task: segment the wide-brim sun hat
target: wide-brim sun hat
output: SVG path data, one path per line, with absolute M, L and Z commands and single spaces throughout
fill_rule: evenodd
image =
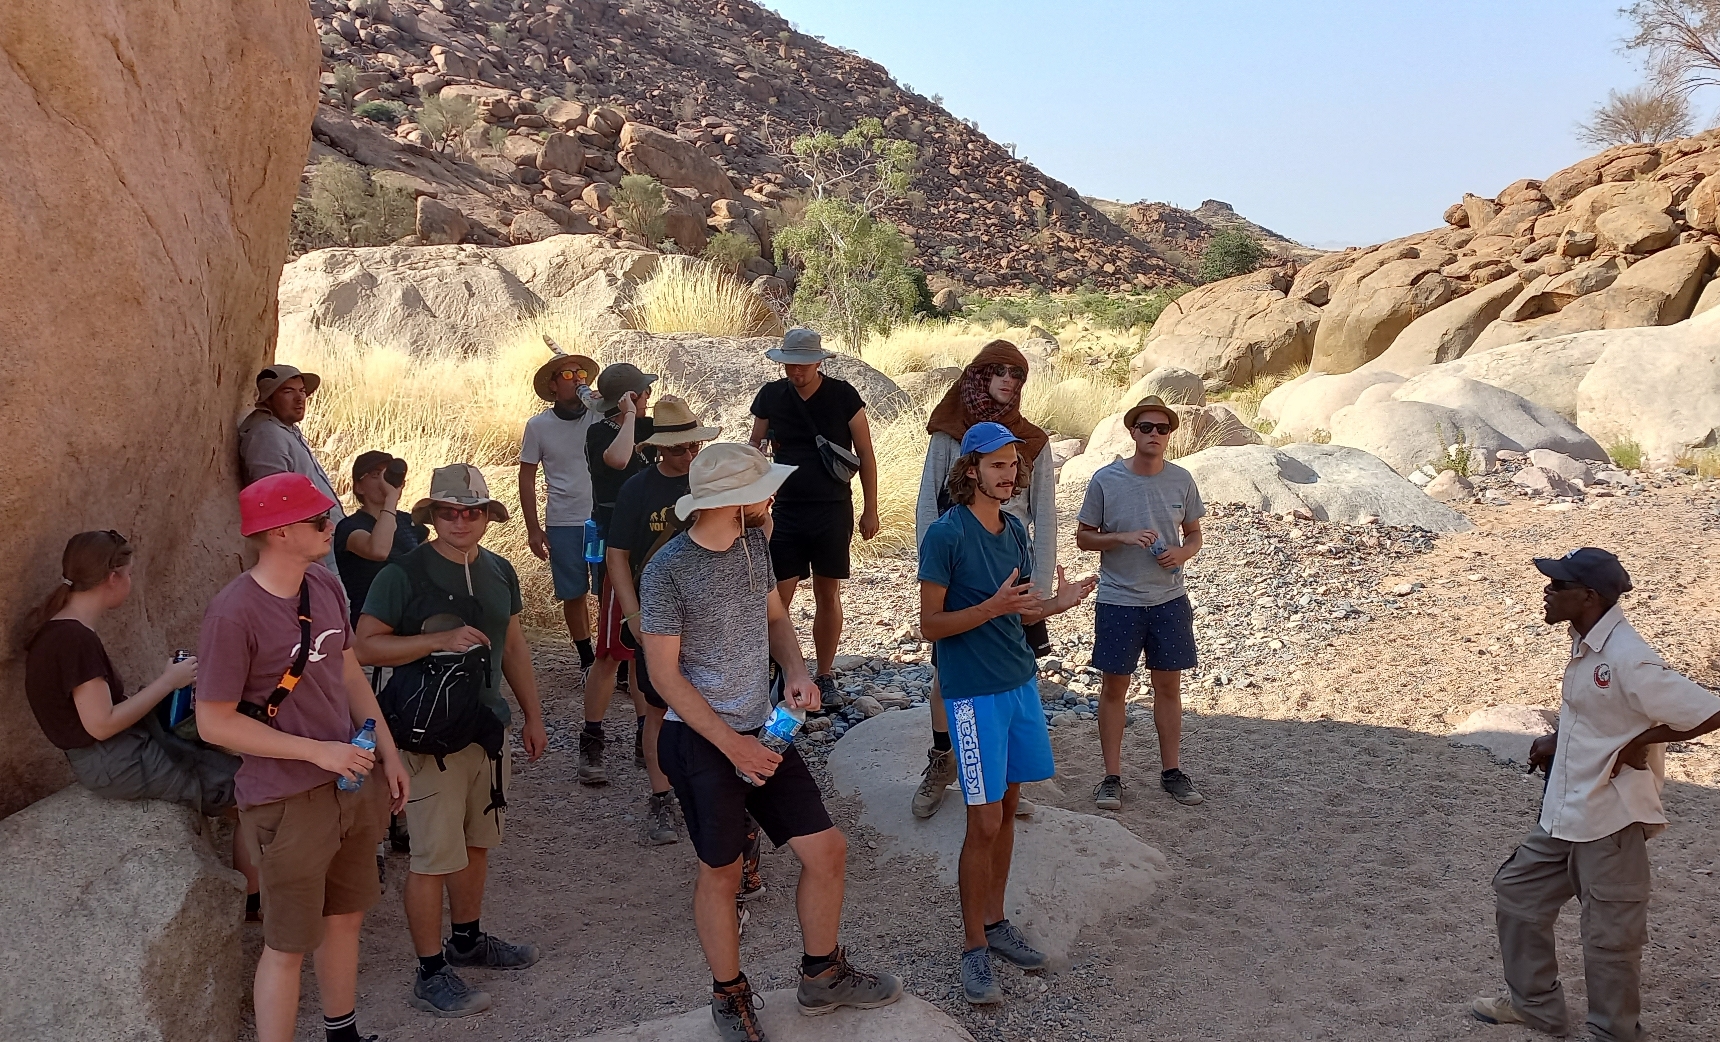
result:
M 678 499 L 675 505 L 677 516 L 684 520 L 697 510 L 751 505 L 769 499 L 796 468 L 790 465 L 776 464 L 750 445 L 732 442 L 721 442 L 708 447 L 695 458 L 688 476 L 690 492 Z
M 613 364 L 602 370 L 594 386 L 600 397 L 592 406 L 604 415 L 613 412 L 620 408 L 620 399 L 627 393 L 641 394 L 659 378 L 654 374 L 647 374 L 631 363 L 622 362 Z
M 1138 418 L 1143 412 L 1158 411 L 1166 415 L 1173 432 L 1180 426 L 1180 415 L 1157 395 L 1150 395 L 1140 400 L 1124 414 L 1124 427 L 1131 432 Z
M 533 389 L 540 399 L 551 402 L 557 400 L 551 385 L 555 374 L 565 369 L 570 369 L 584 374 L 583 383 L 594 388 L 602 369 L 595 360 L 585 355 L 566 352 L 547 334 L 542 337 L 553 356 L 537 369 L 533 377 Z
M 259 405 L 268 399 L 283 383 L 295 377 L 302 378 L 307 396 L 313 395 L 320 386 L 320 376 L 314 373 L 303 372 L 294 366 L 282 364 L 273 364 L 259 371 L 256 380 L 256 400 Z
M 641 443 L 660 447 L 712 441 L 721 434 L 720 428 L 703 425 L 684 400 L 676 396 L 666 395 L 652 405 L 652 425 L 655 433 Z
M 996 451 L 1009 444 L 1024 444 L 1023 440 L 1001 423 L 987 421 L 975 424 L 964 434 L 960 444 L 960 451 L 963 456 L 975 453 L 983 455 Z
M 240 490 L 241 535 L 247 536 L 301 522 L 328 512 L 336 503 L 318 488 L 307 476 L 293 472 L 283 472 L 264 477 Z
M 429 495 L 415 503 L 410 516 L 415 524 L 428 524 L 431 520 L 434 506 L 438 504 L 462 507 L 485 507 L 492 521 L 507 521 L 511 515 L 504 504 L 490 496 L 483 474 L 475 465 L 460 463 L 436 468 L 432 475 Z
M 836 355 L 823 348 L 820 334 L 814 330 L 803 327 L 794 327 L 785 332 L 780 346 L 766 350 L 765 358 L 783 364 L 815 364 Z

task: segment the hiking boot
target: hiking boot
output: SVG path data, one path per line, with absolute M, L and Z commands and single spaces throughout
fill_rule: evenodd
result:
M 758 1019 L 756 1011 L 763 1006 L 763 1000 L 753 993 L 745 976 L 733 987 L 714 990 L 711 1002 L 712 1017 L 722 1042 L 767 1042 L 767 1038 Z
M 831 674 L 826 673 L 815 677 L 815 683 L 821 693 L 821 712 L 837 712 L 846 706 L 848 702 L 846 695 L 837 687 L 835 677 Z
M 474 1015 L 489 1010 L 493 1002 L 489 993 L 471 989 L 451 966 L 445 966 L 426 979 L 415 972 L 410 1005 L 438 1017 L 454 1018 Z
M 935 749 L 928 750 L 928 764 L 923 773 L 922 780 L 913 797 L 912 812 L 916 818 L 926 819 L 935 815 L 945 798 L 948 786 L 957 780 L 957 765 L 953 750 L 939 750 Z
M 963 951 L 961 963 L 961 975 L 965 998 L 971 1005 L 986 1005 L 1002 1003 L 1003 994 L 994 976 L 988 949 L 984 947 Z
M 532 965 L 539 959 L 539 949 L 535 944 L 512 944 L 487 933 L 481 933 L 475 946 L 463 953 L 456 947 L 452 938 L 444 942 L 443 953 L 449 964 L 457 966 L 476 966 L 501 969 L 522 969 Z
M 1122 783 L 1119 775 L 1106 775 L 1095 789 L 1094 798 L 1096 807 L 1101 810 L 1112 811 L 1120 811 L 1122 807 Z M 1166 786 L 1168 792 L 1169 786 L 1168 780 Z
M 1488 1024 L 1503 1025 L 1526 1024 L 1525 1018 L 1516 1009 L 1508 996 L 1483 996 L 1473 999 L 1469 1010 L 1475 1018 Z
M 1205 799 L 1194 787 L 1191 779 L 1179 769 L 1174 768 L 1162 772 L 1161 784 L 1164 790 L 1171 795 L 1180 803 L 1186 805 L 1200 805 Z
M 675 821 L 672 792 L 655 793 L 649 797 L 647 817 L 649 842 L 653 845 L 663 845 L 675 843 L 679 840 Z
M 1040 970 L 1048 965 L 1048 957 L 1030 945 L 1022 933 L 1007 918 L 985 929 L 989 952 L 997 954 L 1016 966 L 1026 970 Z
M 588 786 L 605 785 L 608 781 L 607 774 L 603 765 L 604 739 L 581 730 L 579 740 L 579 760 L 577 775 L 579 782 Z
M 902 996 L 903 988 L 900 979 L 892 975 L 867 973 L 853 968 L 847 960 L 845 950 L 838 947 L 834 955 L 835 965 L 814 977 L 802 976 L 797 993 L 797 1000 L 801 1012 L 808 1016 L 824 1014 L 845 1006 L 861 1009 L 877 1008 L 894 1003 Z
M 634 760 L 634 765 L 637 770 L 646 770 L 646 762 L 643 747 L 643 730 L 641 726 L 636 732 L 633 748 Z

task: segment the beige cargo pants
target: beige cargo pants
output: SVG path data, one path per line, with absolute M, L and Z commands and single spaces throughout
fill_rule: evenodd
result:
M 1567 1009 L 1555 952 L 1554 925 L 1563 906 L 1574 896 L 1580 901 L 1585 974 L 1589 1005 L 1588 1026 L 1598 1042 L 1636 1042 L 1640 1036 L 1640 956 L 1646 940 L 1646 917 L 1651 883 L 1643 825 L 1635 824 L 1593 842 L 1575 843 L 1552 838 L 1537 826 L 1495 874 L 1496 916 L 1504 973 L 1513 1005 L 1534 1029 L 1563 1035 L 1568 1027 Z

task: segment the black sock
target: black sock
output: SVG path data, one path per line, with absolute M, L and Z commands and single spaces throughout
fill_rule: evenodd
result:
M 717 980 L 713 977 L 713 990 L 720 991 L 734 988 L 742 984 L 746 981 L 744 974 L 740 974 L 732 980 L 725 982 Z
M 356 1026 L 356 1011 L 339 1017 L 324 1017 L 324 1027 L 327 1042 L 361 1042 L 361 1037 L 358 1033 Z
M 951 740 L 948 731 L 940 731 L 934 730 L 933 735 L 933 749 L 939 751 L 949 751 L 952 749 Z
M 1170 768 L 1161 771 L 1161 778 L 1164 779 L 1169 778 L 1172 774 L 1178 772 L 1181 768 Z
M 246 913 L 247 917 L 252 917 L 260 915 L 260 893 L 249 893 L 246 898 Z
M 603 726 L 601 721 L 587 721 L 584 725 L 584 733 L 588 734 L 600 739 L 604 738 Z
M 481 932 L 479 926 L 479 920 L 475 919 L 466 923 L 452 923 L 452 944 L 458 952 L 465 953 L 470 951 L 477 945 Z
M 617 674 L 617 686 L 627 686 L 629 682 L 629 660 L 624 660 L 619 663 Z
M 803 953 L 801 965 L 802 974 L 807 977 L 815 977 L 825 972 L 835 965 L 837 952 L 833 951 L 825 956 L 814 956 Z
M 992 931 L 1003 924 L 1008 921 L 1006 917 L 995 923 L 986 924 L 984 928 L 988 932 Z
M 595 660 L 591 639 L 585 638 L 572 641 L 579 655 L 582 668 L 589 669 Z
M 432 956 L 418 956 L 418 972 L 420 980 L 427 980 L 446 966 L 446 960 L 443 953 L 439 952 Z

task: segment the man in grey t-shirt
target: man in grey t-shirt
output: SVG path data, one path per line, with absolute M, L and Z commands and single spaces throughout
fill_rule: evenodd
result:
M 1121 809 L 1121 745 L 1127 689 L 1144 651 L 1154 696 L 1154 716 L 1162 760 L 1161 787 L 1181 803 L 1194 806 L 1204 800 L 1180 767 L 1181 671 L 1197 666 L 1192 609 L 1183 583 L 1183 566 L 1201 550 L 1200 520 L 1206 512 L 1191 473 L 1165 459 L 1165 449 L 1180 420 L 1177 413 L 1156 396 L 1148 396 L 1125 413 L 1124 422 L 1135 443 L 1135 455 L 1102 468 L 1092 477 L 1078 515 L 1077 547 L 1101 553 L 1093 664 L 1103 675 L 1099 714 L 1100 736 L 1106 775 L 1094 792 L 1097 807 L 1107 810 Z
M 845 873 L 846 838 L 831 822 L 816 783 L 792 743 L 779 755 L 758 741 L 758 730 L 770 715 L 769 666 L 773 657 L 785 673 L 785 705 L 807 711 L 820 708 L 820 691 L 808 673 L 799 640 L 775 587 L 766 527 L 773 495 L 794 467 L 773 464 L 749 444 L 718 443 L 705 448 L 690 466 L 689 492 L 676 503 L 677 516 L 696 519 L 653 556 L 640 575 L 640 635 L 653 687 L 670 707 L 659 737 L 659 765 L 674 787 L 700 864 L 694 895 L 695 922 L 713 980 L 712 1016 L 724 1039 L 762 1038 L 749 984 L 741 972 L 735 896 L 741 881 L 748 812 L 777 846 L 787 843 L 803 864 L 798 888 L 803 954 L 797 1000 L 804 1014 L 825 1013 L 844 1005 L 867 1009 L 896 1001 L 903 987 L 894 976 L 856 971 L 837 944 Z

